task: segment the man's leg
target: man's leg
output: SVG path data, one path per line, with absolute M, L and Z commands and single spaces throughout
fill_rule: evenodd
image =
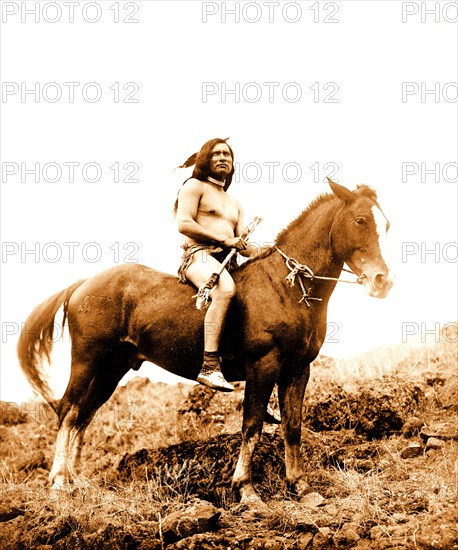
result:
M 218 283 L 211 292 L 211 301 L 206 313 L 204 323 L 204 359 L 201 372 L 198 378 L 199 382 L 215 389 L 223 391 L 233 391 L 234 387 L 226 381 L 221 373 L 220 360 L 218 349 L 227 311 L 235 292 L 235 286 L 232 278 L 227 271 L 223 270 Z M 220 270 L 221 264 L 206 251 L 199 251 L 193 255 L 193 260 L 186 273 L 186 277 L 198 288 L 204 285 L 212 274 Z

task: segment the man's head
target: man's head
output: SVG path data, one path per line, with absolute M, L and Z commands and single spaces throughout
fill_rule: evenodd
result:
M 209 176 L 225 182 L 224 190 L 227 190 L 231 183 L 234 172 L 234 155 L 231 148 L 224 139 L 216 138 L 206 142 L 197 155 L 192 176 L 197 179 L 205 181 Z

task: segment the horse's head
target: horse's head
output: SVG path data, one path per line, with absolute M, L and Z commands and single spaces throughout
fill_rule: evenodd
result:
M 328 178 L 329 184 L 333 192 L 342 202 L 342 207 L 338 212 L 334 220 L 331 231 L 331 244 L 335 255 L 341 260 L 347 263 L 356 274 L 360 276 L 368 294 L 374 297 L 383 298 L 387 295 L 393 284 L 394 277 L 386 262 L 385 239 L 389 227 L 389 223 L 378 203 L 376 193 L 368 186 L 359 186 L 356 191 L 351 191 L 343 186 L 333 182 Z

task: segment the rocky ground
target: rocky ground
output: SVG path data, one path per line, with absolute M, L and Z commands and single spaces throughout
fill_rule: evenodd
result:
M 313 493 L 300 501 L 287 491 L 284 481 L 283 443 L 279 426 L 266 426 L 253 465 L 254 484 L 265 504 L 248 507 L 238 503 L 230 488 L 231 480 L 239 450 L 243 385 L 239 384 L 234 394 L 220 394 L 199 386 L 154 384 L 139 377 L 117 391 L 88 429 L 83 474 L 71 493 L 50 495 L 45 481 L 52 461 L 56 425 L 52 411 L 40 404 L 2 404 L 0 411 L 1 471 L 0 548 L 57 548 L 228 549 L 267 549 L 350 548 L 363 549 L 458 548 L 457 506 L 458 448 L 458 386 L 455 349 L 439 347 L 433 351 L 419 351 L 396 362 L 389 372 L 380 373 L 365 359 L 366 376 L 345 371 L 328 358 L 315 362 L 304 406 L 303 456 Z

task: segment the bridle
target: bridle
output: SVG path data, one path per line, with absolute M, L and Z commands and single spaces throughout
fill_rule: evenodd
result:
M 302 296 L 298 303 L 304 302 L 309 308 L 310 306 L 309 300 L 322 301 L 322 298 L 314 297 L 310 295 L 310 288 L 306 289 L 302 278 L 308 279 L 311 281 L 315 279 L 333 281 L 352 284 L 362 284 L 364 279 L 366 278 L 366 275 L 357 276 L 356 281 L 317 275 L 316 276 L 313 272 L 306 264 L 302 264 L 293 258 L 288 256 L 275 245 L 273 246 L 285 260 L 285 264 L 290 272 L 285 279 L 290 286 L 294 286 L 296 278 L 297 276 L 302 292 Z M 343 271 L 356 275 L 353 271 L 343 268 Z

